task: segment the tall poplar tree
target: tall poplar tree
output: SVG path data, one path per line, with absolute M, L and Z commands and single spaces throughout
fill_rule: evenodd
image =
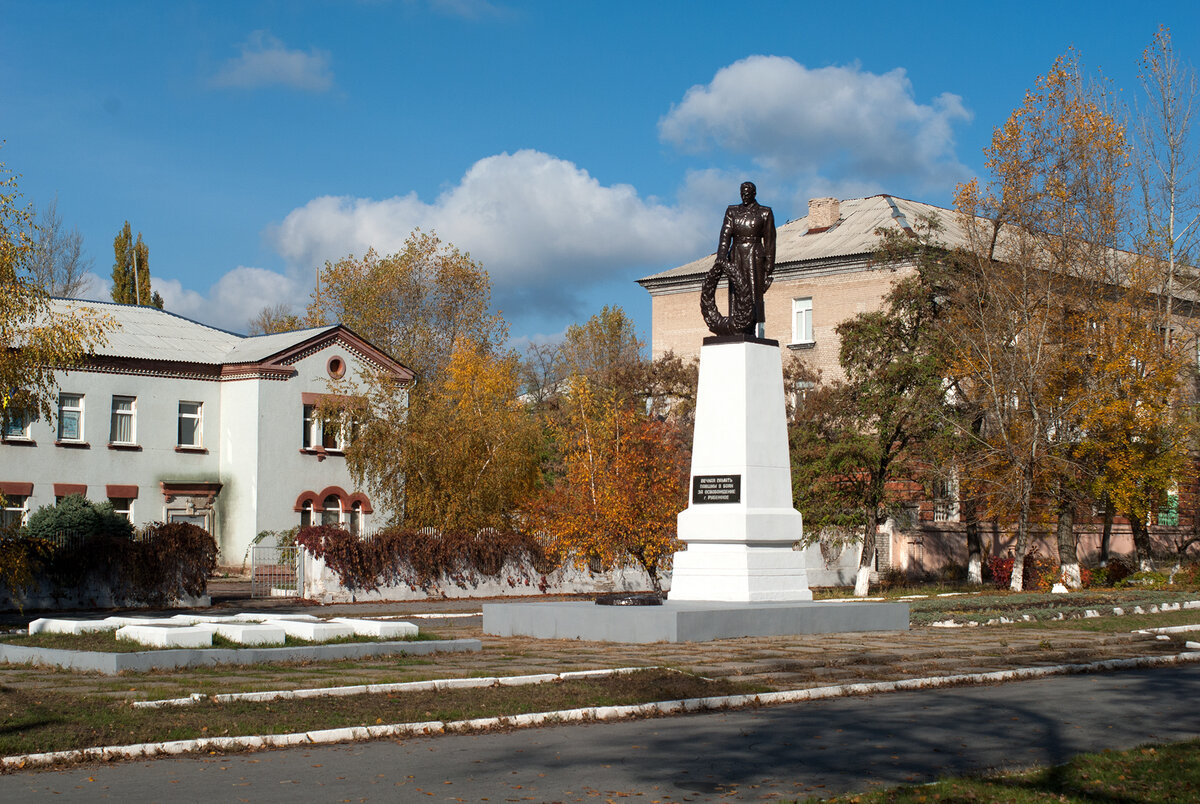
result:
M 152 291 L 148 251 L 148 246 L 144 243 L 140 231 L 134 242 L 129 221 L 125 221 L 124 226 L 114 239 L 114 254 L 112 299 L 118 303 L 146 305 L 163 309 L 163 300 L 160 294 Z

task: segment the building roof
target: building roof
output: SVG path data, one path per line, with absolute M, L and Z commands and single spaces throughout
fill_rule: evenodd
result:
M 940 238 L 949 245 L 966 244 L 966 237 L 953 210 L 887 195 L 877 195 L 865 198 L 840 200 L 838 222 L 827 229 L 811 231 L 808 215 L 777 227 L 776 267 L 819 260 L 870 254 L 875 250 L 880 238 L 876 230 L 891 228 L 910 230 L 921 216 L 931 216 L 941 224 Z M 703 276 L 713 265 L 714 253 L 689 263 L 637 280 L 647 288 L 676 280 Z
M 70 317 L 83 309 L 109 317 L 116 324 L 105 332 L 106 343 L 95 348 L 94 355 L 105 359 L 163 361 L 211 366 L 240 365 L 276 362 L 271 359 L 285 358 L 303 345 L 314 345 L 328 338 L 341 340 L 375 363 L 409 378 L 413 376 L 411 371 L 345 327 L 336 325 L 254 336 L 245 336 L 212 327 L 170 312 L 151 307 L 100 301 L 55 298 L 51 300 L 53 312 Z

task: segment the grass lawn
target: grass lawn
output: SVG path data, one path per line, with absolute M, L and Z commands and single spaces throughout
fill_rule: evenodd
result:
M 266 702 L 203 703 L 187 707 L 140 710 L 106 697 L 75 695 L 54 690 L 0 687 L 0 755 L 76 749 L 95 746 L 189 739 L 208 736 L 274 734 L 350 726 L 478 718 L 592 706 L 618 705 L 765 691 L 764 687 L 724 680 L 713 681 L 678 672 L 652 669 L 615 677 L 573 680 L 521 687 L 493 687 L 461 690 L 429 691 Z
M 1183 804 L 1200 801 L 1200 740 L 1180 743 L 1079 755 L 1064 765 L 990 777 L 948 779 L 929 785 L 845 796 L 824 800 L 838 804 L 931 804 L 935 802 L 964 802 L 1018 804 L 1097 804 L 1101 802 L 1149 804 L 1168 802 Z

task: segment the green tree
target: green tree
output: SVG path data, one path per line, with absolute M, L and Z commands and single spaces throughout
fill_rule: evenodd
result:
M 114 239 L 114 263 L 112 271 L 113 288 L 112 297 L 114 301 L 124 304 L 150 305 L 159 309 L 163 309 L 163 300 L 160 294 L 152 290 L 148 247 L 143 241 L 141 231 L 134 241 L 129 221 L 125 221 L 124 225 Z
M 877 532 L 895 508 L 897 480 L 918 477 L 928 465 L 926 447 L 945 427 L 945 343 L 940 321 L 941 291 L 932 274 L 919 270 L 895 283 L 878 311 L 862 313 L 836 327 L 840 340 L 839 361 L 846 379 L 822 386 L 798 407 L 791 428 L 794 499 L 805 515 L 806 530 L 815 536 L 828 531 L 862 535 L 862 550 L 854 594 L 865 597 L 875 557 Z

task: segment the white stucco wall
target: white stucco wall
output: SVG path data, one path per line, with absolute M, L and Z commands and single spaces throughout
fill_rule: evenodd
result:
M 164 480 L 217 480 L 219 454 L 210 446 L 217 442 L 221 424 L 220 386 L 216 382 L 79 371 L 58 373 L 58 380 L 62 394 L 83 394 L 83 439 L 88 448 L 56 446 L 57 426 L 55 421 L 34 421 L 30 427 L 31 445 L 8 441 L 0 445 L 0 481 L 33 482 L 33 492 L 28 504 L 29 512 L 55 504 L 54 483 L 86 484 L 88 498 L 98 501 L 107 500 L 107 484 L 136 485 L 139 491 L 133 510 L 137 525 L 164 520 L 165 508 L 160 483 Z M 112 396 L 136 396 L 135 439 L 140 451 L 109 449 Z M 202 440 L 209 453 L 177 453 L 178 403 L 182 400 L 203 403 Z
M 295 505 L 299 495 L 338 486 L 350 496 L 357 491 L 341 454 L 302 454 L 303 393 L 329 393 L 328 358 L 338 356 L 345 362 L 348 377 L 358 377 L 363 364 L 335 338 L 320 349 L 291 364 L 297 373 L 289 378 L 187 379 L 128 372 L 73 371 L 58 374 L 61 393 L 84 395 L 83 436 L 87 448 L 56 446 L 56 421 L 36 421 L 31 426 L 29 442 L 0 441 L 0 481 L 34 484 L 27 511 L 55 504 L 54 483 L 85 484 L 88 499 L 104 501 L 110 484 L 137 485 L 138 495 L 133 509 L 136 526 L 168 518 L 162 483 L 221 483 L 209 523 L 221 550 L 220 563 L 240 566 L 252 541 L 259 531 L 287 529 L 301 523 Z M 136 397 L 135 438 L 138 450 L 109 449 L 112 396 Z M 202 444 L 206 452 L 177 452 L 179 401 L 203 403 Z M 388 515 L 376 505 L 367 524 L 384 523 Z M 177 498 L 169 507 L 177 510 L 188 501 Z

